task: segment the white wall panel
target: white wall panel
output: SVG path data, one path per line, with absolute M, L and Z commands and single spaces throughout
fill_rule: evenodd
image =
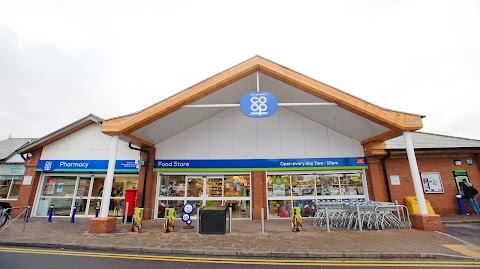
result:
M 330 148 L 329 144 L 328 139 L 327 127 L 326 127 L 306 118 L 303 118 L 304 129 L 305 145 L 305 158 L 326 158 L 330 157 Z
M 92 148 L 92 144 L 95 132 L 100 132 L 99 125 L 95 124 L 91 124 L 91 125 L 85 127 L 73 133 L 68 136 L 68 149 L 90 149 Z
M 41 160 L 108 160 L 110 155 L 111 140 L 111 136 L 106 135 L 101 132 L 101 125 L 97 124 L 92 124 L 79 130 L 44 147 L 42 151 Z M 117 153 L 117 159 L 137 160 L 140 156 L 139 152 L 128 148 L 128 143 L 123 141 L 119 141 Z
M 339 157 L 347 157 L 354 156 L 353 148 L 352 139 L 331 129 L 328 129 L 328 133 L 330 149 L 330 153 L 332 158 Z
M 186 159 L 208 159 L 208 157 L 210 146 L 210 141 L 209 137 L 210 131 L 210 123 L 208 119 L 197 124 L 186 130 Z M 164 159 L 169 159 L 168 157 Z
M 233 116 L 233 159 L 253 159 L 257 158 L 257 132 L 256 128 L 257 123 L 256 119 L 248 117 L 242 116 Z
M 157 144 L 156 159 L 247 159 L 288 158 L 318 158 L 341 157 L 364 156 L 362 147 L 359 142 L 306 118 L 294 113 L 288 109 L 280 108 L 278 113 L 271 117 L 258 119 L 245 117 L 238 108 L 231 108 L 221 112 L 217 115 L 199 123 Z
M 288 113 L 285 115 L 280 115 L 280 127 L 281 149 L 281 158 L 305 158 L 305 147 L 304 128 L 302 118 L 302 116 Z
M 163 156 L 163 142 L 156 144 L 155 147 L 155 159 L 164 159 Z
M 209 158 L 216 159 L 229 159 L 233 158 L 233 117 L 219 117 L 215 116 L 210 118 L 210 139 Z
M 165 156 L 169 156 L 166 158 L 185 159 L 186 155 L 186 131 L 185 131 L 180 132 L 180 133 L 165 140 L 163 144 L 163 155 Z
M 363 157 L 364 157 L 365 151 L 364 153 L 364 149 L 360 142 L 352 139 L 353 144 L 353 148 L 354 156 Z
M 67 160 L 87 160 L 91 159 L 91 149 L 70 149 L 68 150 L 67 150 L 65 158 Z
M 280 121 L 278 116 L 272 116 L 270 117 L 257 119 L 257 154 L 258 158 L 262 159 L 269 158 L 281 158 L 281 149 L 280 126 Z
M 43 151 L 42 149 L 42 154 L 41 159 L 44 160 L 65 160 L 67 155 L 67 150 L 65 149 L 50 149 L 52 148 L 47 149 L 47 147 L 44 147 Z M 63 145 L 67 145 L 66 143 Z

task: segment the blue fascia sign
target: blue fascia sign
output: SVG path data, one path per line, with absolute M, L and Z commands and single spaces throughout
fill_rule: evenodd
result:
M 240 101 L 240 109 L 246 116 L 256 118 L 268 117 L 274 114 L 278 107 L 278 102 L 276 98 L 272 93 L 264 91 L 253 91 L 247 93 L 243 95 Z
M 352 169 L 367 169 L 366 157 L 349 157 L 345 158 L 314 158 L 292 159 L 234 159 L 212 160 L 155 160 L 154 170 L 159 171 L 245 171 L 266 170 L 270 171 L 277 170 L 329 170 Z
M 39 160 L 36 171 L 51 172 L 106 172 L 108 168 L 108 160 Z M 138 172 L 137 162 L 134 160 L 117 160 L 115 164 L 115 172 Z

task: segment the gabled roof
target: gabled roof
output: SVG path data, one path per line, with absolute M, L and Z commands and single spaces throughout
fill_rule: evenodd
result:
M 9 139 L 1 140 L 0 143 L 0 162 L 2 162 L 8 159 L 16 153 L 15 151 L 20 148 L 20 147 L 29 143 L 34 139 L 32 138 L 7 138 Z
M 37 140 L 18 149 L 17 152 L 20 154 L 31 152 L 37 149 L 42 148 L 47 145 L 69 135 L 91 124 L 102 124 L 103 119 L 93 114 L 89 114 L 89 115 L 68 125 L 45 136 Z
M 178 93 L 141 111 L 124 116 L 105 120 L 102 125 L 102 130 L 105 134 L 125 136 L 135 140 L 132 133 L 180 109 L 185 105 L 191 104 L 257 71 L 293 87 L 310 95 L 335 104 L 339 107 L 382 126 L 386 127 L 388 131 L 364 140 L 364 144 L 376 141 L 383 141 L 401 135 L 403 130 L 414 131 L 422 128 L 422 116 L 418 115 L 385 109 L 313 79 L 292 70 L 259 56 L 256 56 L 220 73 Z M 144 144 L 149 142 L 142 139 L 138 138 L 137 143 Z
M 436 134 L 421 132 L 413 132 L 411 133 L 413 145 L 415 149 L 443 149 L 450 148 L 454 149 L 463 148 L 480 148 L 480 140 L 476 140 L 472 139 Z M 395 138 L 386 141 L 386 149 L 394 150 L 399 149 L 406 149 L 406 148 L 403 136 Z

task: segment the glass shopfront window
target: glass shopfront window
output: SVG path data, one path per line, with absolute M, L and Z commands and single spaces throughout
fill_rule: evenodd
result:
M 356 199 L 367 199 L 364 191 L 365 187 L 365 181 L 363 171 L 340 171 L 333 173 L 322 173 L 316 174 L 305 172 L 283 174 L 269 173 L 267 177 L 268 218 L 286 218 L 290 217 L 290 207 L 301 207 L 302 217 L 313 217 L 316 209 L 316 203 L 318 199 L 335 199 L 339 200 Z
M 7 175 L 0 175 L 0 199 L 17 199 L 22 181 L 23 176 Z
M 158 194 L 157 218 L 164 218 L 165 208 L 175 208 L 175 217 L 181 217 L 183 205 L 188 202 L 194 205 L 196 208 L 208 205 L 224 205 L 232 207 L 232 216 L 236 218 L 251 218 L 250 188 L 251 184 L 249 175 L 217 175 L 201 176 L 179 175 L 163 175 L 159 174 L 159 180 L 157 192 Z M 190 216 L 196 216 L 196 211 Z
M 35 211 L 35 216 L 47 216 L 51 205 L 54 205 L 54 215 L 61 216 L 70 216 L 74 205 L 76 207 L 76 216 L 94 216 L 96 212 L 96 206 L 100 208 L 105 179 L 105 175 L 90 175 L 86 176 L 74 175 L 51 175 L 47 174 L 43 176 Z M 124 189 L 137 188 L 138 175 L 115 175 L 113 181 L 111 197 L 108 216 L 123 216 Z

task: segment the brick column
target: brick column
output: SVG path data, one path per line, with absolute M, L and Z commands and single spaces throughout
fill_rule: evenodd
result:
M 39 187 L 39 183 L 41 175 L 41 172 L 37 172 L 36 169 L 42 153 L 42 148 L 32 152 L 32 157 L 26 159 L 24 164 L 25 170 L 24 176 L 32 176 L 31 185 L 21 185 L 19 191 L 18 200 L 10 202 L 13 207 L 33 206 L 34 201 L 37 189 Z M 18 210 L 13 210 L 13 214 L 17 214 L 24 210 L 20 209 Z
M 367 157 L 368 168 L 366 171 L 368 191 L 370 200 L 381 201 L 388 201 L 387 187 L 385 184 L 385 178 L 383 173 L 383 169 L 381 161 L 379 158 L 371 157 Z
M 157 180 L 157 173 L 153 171 L 155 160 L 155 156 L 156 148 L 142 148 L 142 150 L 148 150 L 149 156 L 148 170 L 146 171 L 147 167 L 147 155 L 145 152 L 141 152 L 141 157 L 146 163 L 141 167 L 139 171 L 138 182 L 138 189 L 136 201 L 136 206 L 141 208 L 144 187 L 145 171 L 147 174 L 144 205 L 144 212 L 143 219 L 151 219 L 155 216 L 152 216 L 152 209 L 154 209 L 155 204 L 155 200 Z
M 264 207 L 264 216 L 266 220 L 267 209 L 266 211 L 267 204 L 266 191 L 266 171 L 252 171 L 251 175 L 252 177 L 251 181 L 252 181 L 251 191 L 252 205 L 252 220 L 261 220 L 261 208 Z

